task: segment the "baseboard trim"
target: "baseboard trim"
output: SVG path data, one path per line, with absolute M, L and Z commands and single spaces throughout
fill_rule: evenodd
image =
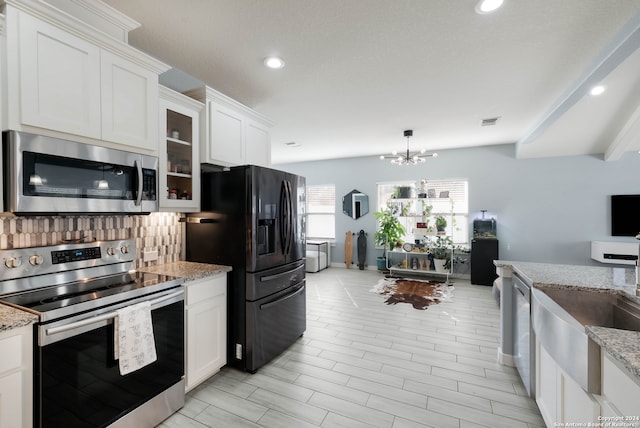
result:
M 508 366 L 515 367 L 515 359 L 513 355 L 503 353 L 500 347 L 499 347 L 497 351 L 497 359 L 499 364 Z

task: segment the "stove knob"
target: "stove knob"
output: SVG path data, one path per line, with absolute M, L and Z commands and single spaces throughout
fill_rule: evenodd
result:
M 116 251 L 114 247 L 109 247 L 107 250 L 107 254 L 111 256 L 114 256 L 116 253 Z
M 127 245 L 123 245 L 120 249 L 123 255 L 124 254 L 128 254 L 129 252 L 129 247 Z
M 29 263 L 33 266 L 37 266 L 42 264 L 44 260 L 42 255 L 31 255 L 29 259 Z
M 14 257 L 12 257 L 5 260 L 5 266 L 8 268 L 16 268 L 20 266 L 21 266 L 22 262 L 20 258 Z

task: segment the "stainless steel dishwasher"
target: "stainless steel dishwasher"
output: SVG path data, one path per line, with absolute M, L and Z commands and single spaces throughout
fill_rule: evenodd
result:
M 513 283 L 515 290 L 515 321 L 514 332 L 515 336 L 514 341 L 514 354 L 515 364 L 526 390 L 530 397 L 534 397 L 535 393 L 535 339 L 531 321 L 531 289 L 515 272 L 513 278 Z

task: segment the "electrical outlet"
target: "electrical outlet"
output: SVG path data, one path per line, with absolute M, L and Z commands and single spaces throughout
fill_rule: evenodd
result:
M 146 262 L 154 261 L 158 259 L 158 251 L 156 250 L 147 250 L 143 251 L 143 261 Z

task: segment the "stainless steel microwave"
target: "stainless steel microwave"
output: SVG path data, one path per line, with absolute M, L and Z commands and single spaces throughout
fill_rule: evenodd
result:
M 45 215 L 126 213 L 143 214 L 158 211 L 157 189 L 158 185 L 158 157 L 150 156 L 16 131 L 3 132 L 4 178 L 5 209 L 19 215 Z

